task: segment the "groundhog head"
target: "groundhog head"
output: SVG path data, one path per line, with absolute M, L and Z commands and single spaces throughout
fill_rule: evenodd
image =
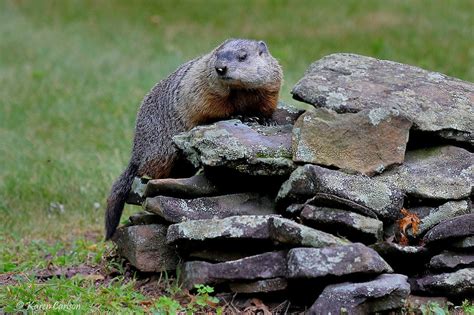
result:
M 244 88 L 245 89 L 262 89 L 279 91 L 282 79 L 282 70 L 276 59 L 271 55 L 265 42 L 261 41 L 241 39 L 231 39 L 226 41 L 214 50 L 210 59 L 210 72 L 209 79 L 213 82 L 209 82 L 213 85 L 217 84 L 227 88 L 234 89 Z

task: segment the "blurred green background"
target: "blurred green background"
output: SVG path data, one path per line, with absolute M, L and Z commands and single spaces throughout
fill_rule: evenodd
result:
M 294 105 L 289 91 L 312 61 L 334 52 L 352 52 L 415 65 L 474 82 L 474 1 L 425 0 L 401 1 L 278 1 L 274 0 L 246 1 L 40 1 L 0 1 L 0 230 L 3 247 L 9 246 L 10 240 L 59 239 L 92 233 L 99 238 L 102 232 L 103 210 L 110 185 L 126 165 L 130 152 L 135 115 L 142 98 L 153 85 L 186 61 L 210 50 L 227 38 L 236 37 L 262 39 L 267 42 L 273 55 L 281 62 L 286 76 L 281 98 Z

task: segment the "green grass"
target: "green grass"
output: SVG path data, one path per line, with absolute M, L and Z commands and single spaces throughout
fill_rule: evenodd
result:
M 295 104 L 289 92 L 311 62 L 333 52 L 353 52 L 416 65 L 474 82 L 474 33 L 474 2 L 470 0 L 378 1 L 285 1 L 271 0 L 226 2 L 217 0 L 203 1 L 74 1 L 0 1 L 0 219 L 0 249 L 3 272 L 21 272 L 50 263 L 57 265 L 72 265 L 92 259 L 87 255 L 103 254 L 77 241 L 84 233 L 101 234 L 105 200 L 111 184 L 125 166 L 129 157 L 136 111 L 145 93 L 157 82 L 185 61 L 209 51 L 226 38 L 235 37 L 264 39 L 284 68 L 285 80 L 281 96 L 283 100 Z M 68 279 L 61 282 L 66 286 L 85 289 L 83 299 L 87 300 L 89 287 L 79 280 Z M 96 298 L 106 300 L 112 293 L 100 293 Z M 136 211 L 129 207 L 125 213 Z

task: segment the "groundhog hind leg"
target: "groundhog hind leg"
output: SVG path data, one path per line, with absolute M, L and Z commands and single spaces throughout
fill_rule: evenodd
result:
M 155 159 L 147 161 L 139 168 L 138 175 L 143 178 L 144 176 L 149 177 L 153 179 L 166 178 L 170 176 L 173 166 L 175 158 L 166 158 L 164 159 Z

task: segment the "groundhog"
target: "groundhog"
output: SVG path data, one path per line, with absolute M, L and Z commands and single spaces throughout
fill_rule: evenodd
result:
M 189 130 L 195 126 L 234 116 L 255 117 L 269 120 L 276 107 L 282 80 L 282 70 L 276 59 L 271 56 L 265 42 L 241 39 L 230 39 L 221 44 L 210 53 L 187 62 L 165 79 L 156 84 L 143 100 L 137 116 L 131 158 L 127 167 L 113 185 L 108 199 L 105 217 L 106 239 L 110 239 L 118 226 L 125 202 L 135 176 L 147 176 L 153 178 L 163 178 L 172 177 L 180 166 L 177 152 L 172 143 L 172 137 L 181 132 Z

